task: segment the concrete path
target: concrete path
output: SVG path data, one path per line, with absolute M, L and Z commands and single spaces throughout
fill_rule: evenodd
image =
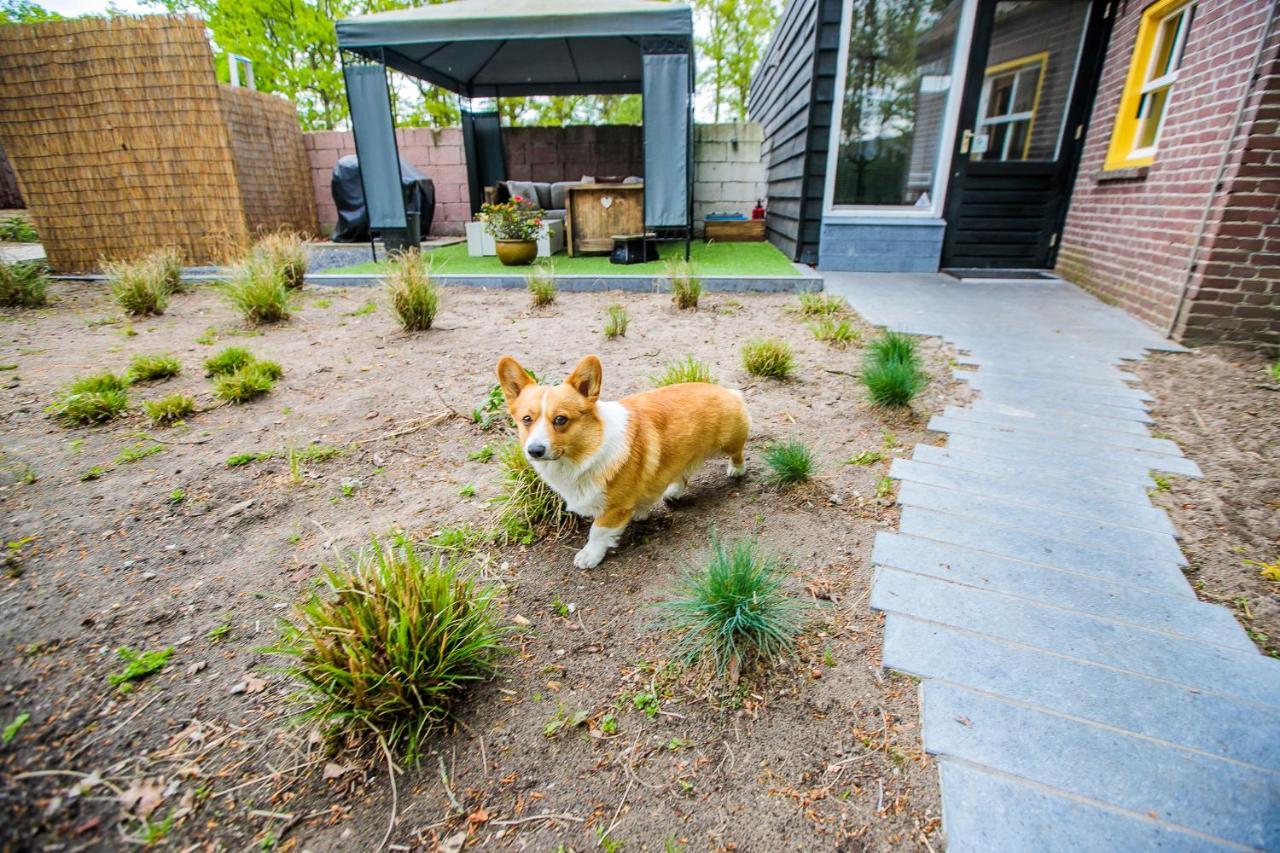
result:
M 1152 350 L 1180 350 L 1134 319 L 1063 282 L 961 283 L 939 275 L 825 274 L 826 284 L 874 325 L 943 337 L 965 354 L 956 373 L 977 389 L 977 400 L 932 418 L 930 428 L 950 434 L 944 448 L 921 445 L 890 469 L 900 482 L 901 529 L 877 536 L 871 605 L 886 613 L 884 665 L 921 677 L 925 748 L 938 757 L 949 851 L 1280 849 L 1280 661 L 1260 655 L 1227 609 L 1198 601 L 1181 571 L 1186 564 L 1168 517 L 1147 499 L 1151 471 L 1199 477 L 1199 469 L 1174 443 L 1150 436 L 1147 396 L 1120 364 Z

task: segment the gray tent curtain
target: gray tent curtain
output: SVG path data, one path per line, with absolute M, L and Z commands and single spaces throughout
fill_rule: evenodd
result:
M 689 223 L 689 167 L 688 158 L 690 125 L 689 58 L 688 54 L 650 54 L 644 56 L 643 87 L 643 118 L 645 135 L 644 166 L 645 175 L 644 218 L 646 227 L 686 227 Z
M 501 134 L 500 114 L 495 111 L 470 111 L 463 108 L 460 112 L 465 154 L 468 167 L 468 180 L 472 215 L 479 212 L 483 199 L 483 187 L 494 186 L 506 179 L 504 151 Z
M 394 134 L 385 69 L 380 65 L 345 65 L 344 73 L 355 141 L 371 230 L 400 229 L 407 227 L 397 148 Z

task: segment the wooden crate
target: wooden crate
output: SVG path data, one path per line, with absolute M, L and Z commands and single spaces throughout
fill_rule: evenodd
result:
M 567 187 L 566 216 L 567 249 L 570 257 L 580 254 L 608 254 L 613 248 L 613 235 L 643 232 L 643 184 L 627 184 L 582 184 Z
M 705 239 L 709 242 L 757 242 L 766 240 L 765 219 L 746 219 L 744 220 L 706 220 L 705 225 Z

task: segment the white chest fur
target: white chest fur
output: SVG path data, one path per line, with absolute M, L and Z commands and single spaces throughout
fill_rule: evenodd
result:
M 627 428 L 628 412 L 619 402 L 613 401 L 598 403 L 597 412 L 605 427 L 600 447 L 589 459 L 578 462 L 566 459 L 543 462 L 534 461 L 534 468 L 547 484 L 563 498 L 569 511 L 579 515 L 595 518 L 602 514 L 605 508 L 605 474 L 619 457 L 627 452 Z

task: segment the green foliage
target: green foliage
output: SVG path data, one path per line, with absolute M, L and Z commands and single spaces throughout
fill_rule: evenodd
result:
M 629 323 L 629 317 L 626 308 L 619 304 L 612 304 L 606 309 L 607 317 L 604 327 L 604 333 L 607 338 L 612 339 L 625 336 Z
M 554 269 L 549 266 L 535 265 L 526 275 L 527 288 L 531 296 L 531 304 L 535 307 L 544 307 L 553 303 L 557 293 L 557 287 Z
M 376 302 L 369 300 L 357 308 L 347 313 L 347 316 L 355 317 L 366 316 L 375 312 L 377 308 Z
M 159 453 L 164 452 L 165 448 L 163 444 L 146 441 L 142 440 L 121 449 L 114 460 L 116 464 L 129 464 Z
M 737 673 L 751 663 L 770 664 L 794 651 L 796 637 L 804 624 L 805 603 L 788 595 L 784 589 L 785 572 L 777 560 L 763 554 L 752 539 L 740 539 L 727 546 L 713 536 L 711 554 L 704 568 L 685 574 L 671 599 L 658 605 L 664 614 L 664 624 L 680 633 L 676 653 L 688 662 L 702 660 L 713 663 L 718 674 Z
M 494 601 L 495 588 L 475 581 L 472 562 L 438 551 L 421 556 L 409 541 L 398 538 L 388 546 L 374 541 L 345 565 L 325 568 L 318 590 L 297 606 L 296 621 L 282 623 L 280 641 L 268 651 L 289 658 L 286 671 L 302 684 L 301 699 L 307 703 L 306 716 L 356 735 L 373 730 L 388 747 L 416 762 L 422 737 L 445 724 L 467 685 L 491 676 L 504 649 Z
M 83 472 L 79 478 L 81 482 L 93 481 L 101 478 L 106 473 L 106 469 L 101 466 L 95 465 Z
M 692 382 L 713 383 L 717 381 L 712 375 L 710 365 L 691 356 L 686 356 L 684 359 L 668 363 L 662 373 L 650 376 L 650 382 L 653 387 L 662 387 L 675 384 Z
M 888 329 L 878 338 L 868 345 L 869 355 L 876 360 L 883 363 L 894 361 L 905 363 L 918 364 L 918 357 L 915 342 L 911 337 Z
M 867 466 L 884 460 L 885 456 L 881 453 L 877 451 L 863 450 L 853 455 L 846 463 L 861 466 Z
M 217 377 L 214 382 L 214 394 L 220 399 L 236 404 L 248 402 L 271 391 L 282 372 L 280 365 L 270 361 L 254 361 L 231 374 Z
M 204 346 L 210 346 L 216 343 L 218 335 L 216 326 L 208 326 L 200 336 L 195 339 L 195 343 Z
M 66 20 L 63 16 L 55 12 L 48 10 L 29 0 L 0 0 L 0 24 L 17 23 L 34 23 L 58 20 Z
M 446 550 L 467 553 L 478 547 L 490 544 L 494 541 L 494 531 L 483 529 L 469 523 L 464 523 L 459 525 L 442 528 L 431 535 L 426 544 L 430 547 Z
M 171 246 L 151 252 L 144 260 L 153 265 L 160 276 L 170 294 L 176 294 L 185 292 L 189 290 L 181 278 L 184 256 L 180 248 Z
M 1151 477 L 1156 486 L 1151 491 L 1158 492 L 1167 492 L 1171 490 L 1172 484 L 1168 477 L 1159 473 L 1152 473 Z
M 700 279 L 693 275 L 689 262 L 677 257 L 667 258 L 664 264 L 665 274 L 671 281 L 673 300 L 678 309 L 696 309 L 703 289 Z
M 486 463 L 492 460 L 494 456 L 494 451 L 492 447 L 486 444 L 476 451 L 469 453 L 466 457 L 468 461 L 474 461 Z
M 249 323 L 254 325 L 274 323 L 286 320 L 290 317 L 289 291 L 286 285 L 283 270 L 262 257 L 250 255 L 245 261 L 230 271 L 228 279 L 222 287 L 224 297 Z
M 38 233 L 34 227 L 25 217 L 17 215 L 0 219 L 0 242 L 39 243 Z
M 180 488 L 172 490 L 167 499 L 168 503 L 175 505 L 183 503 L 186 499 L 186 494 L 184 490 Z
M 763 458 L 771 470 L 769 478 L 774 485 L 781 487 L 793 485 L 808 481 L 814 472 L 815 462 L 812 451 L 806 444 L 797 441 L 772 444 L 764 451 Z
M 1280 383 L 1280 359 L 1279 359 L 1267 366 L 1267 372 L 1271 380 L 1276 383 Z
M 127 385 L 125 380 L 113 374 L 104 372 L 75 380 L 60 392 L 54 403 L 45 410 L 66 425 L 82 425 L 106 422 L 124 414 L 128 406 Z
M 153 400 L 143 401 L 143 410 L 153 425 L 162 426 L 170 425 L 183 421 L 195 411 L 195 400 L 191 396 L 183 394 L 173 394 Z
M 260 452 L 250 452 L 234 454 L 226 459 L 225 465 L 229 468 L 241 467 L 257 461 L 262 461 L 278 457 L 280 455 L 278 451 L 264 451 Z
M 803 293 L 798 298 L 799 305 L 796 309 L 804 316 L 825 317 L 842 314 L 848 311 L 848 306 L 843 297 L 822 293 Z
M 18 715 L 0 731 L 0 744 L 7 746 L 12 742 L 17 735 L 19 731 L 30 719 L 30 714 L 25 712 Z
M 914 340 L 906 335 L 887 330 L 882 336 L 871 342 L 868 346 L 862 372 L 860 377 L 873 403 L 882 406 L 907 406 L 924 386 L 925 380 Z
M 482 430 L 487 430 L 495 425 L 506 422 L 508 416 L 505 399 L 500 385 L 495 383 L 486 396 L 485 400 L 477 407 L 472 410 L 471 417 L 473 422 L 480 426 Z M 537 383 L 542 381 L 534 372 L 526 369 L 526 373 Z
M 126 664 L 120 672 L 108 674 L 108 680 L 111 685 L 126 690 L 131 682 L 143 679 L 163 668 L 173 653 L 173 648 L 169 647 L 159 650 L 137 652 L 126 646 L 117 649 L 117 654 Z
M 887 476 L 883 476 L 877 481 L 876 488 L 876 497 L 883 499 L 889 498 L 892 494 L 893 486 L 893 480 Z
M 254 361 L 254 356 L 246 349 L 234 346 L 228 346 L 216 355 L 206 359 L 204 363 L 205 375 L 210 377 L 228 375 L 236 372 Z
M 459 497 L 468 498 L 474 497 L 476 494 L 476 488 L 474 484 L 467 483 L 459 489 Z
M 304 240 L 298 233 L 290 231 L 281 231 L 266 235 L 254 243 L 250 250 L 251 258 L 257 259 L 266 267 L 278 273 L 285 287 L 290 290 L 299 290 L 303 288 L 307 269 L 307 260 Z
M 424 331 L 431 328 L 439 308 L 440 290 L 431 280 L 431 265 L 426 256 L 415 248 L 405 252 L 395 254 L 390 260 L 387 276 L 392 307 L 405 331 Z
M 706 92 L 711 100 L 713 122 L 729 121 L 746 122 L 748 97 L 753 72 L 760 60 L 774 29 L 781 4 L 767 0 L 693 0 L 694 12 L 699 24 L 696 30 L 700 35 L 694 40 L 700 57 L 699 92 Z
M 137 317 L 163 314 L 167 307 L 170 289 L 166 276 L 166 270 L 151 257 L 131 262 L 114 262 L 105 265 L 109 289 L 115 301 L 129 315 Z
M 849 345 L 858 343 L 861 339 L 860 333 L 852 327 L 850 320 L 827 317 L 823 317 L 809 326 L 816 340 L 825 342 L 838 349 L 843 349 Z
M 774 338 L 754 338 L 745 342 L 742 347 L 742 356 L 744 368 L 752 375 L 769 378 L 784 379 L 789 377 L 794 368 L 794 358 L 790 346 L 784 341 Z
M 563 500 L 536 472 L 518 442 L 513 441 L 500 451 L 499 460 L 503 475 L 500 494 L 493 500 L 498 509 L 498 526 L 505 541 L 529 544 L 541 537 L 560 538 L 576 526 L 575 518 L 566 508 Z
M 35 308 L 42 307 L 48 303 L 47 290 L 49 280 L 44 266 L 41 262 L 30 261 L 28 262 L 6 263 L 0 262 L 0 306 Z
M 179 375 L 181 371 L 181 366 L 177 359 L 168 355 L 135 355 L 131 362 L 127 374 L 127 379 L 131 384 L 139 382 L 166 379 Z

